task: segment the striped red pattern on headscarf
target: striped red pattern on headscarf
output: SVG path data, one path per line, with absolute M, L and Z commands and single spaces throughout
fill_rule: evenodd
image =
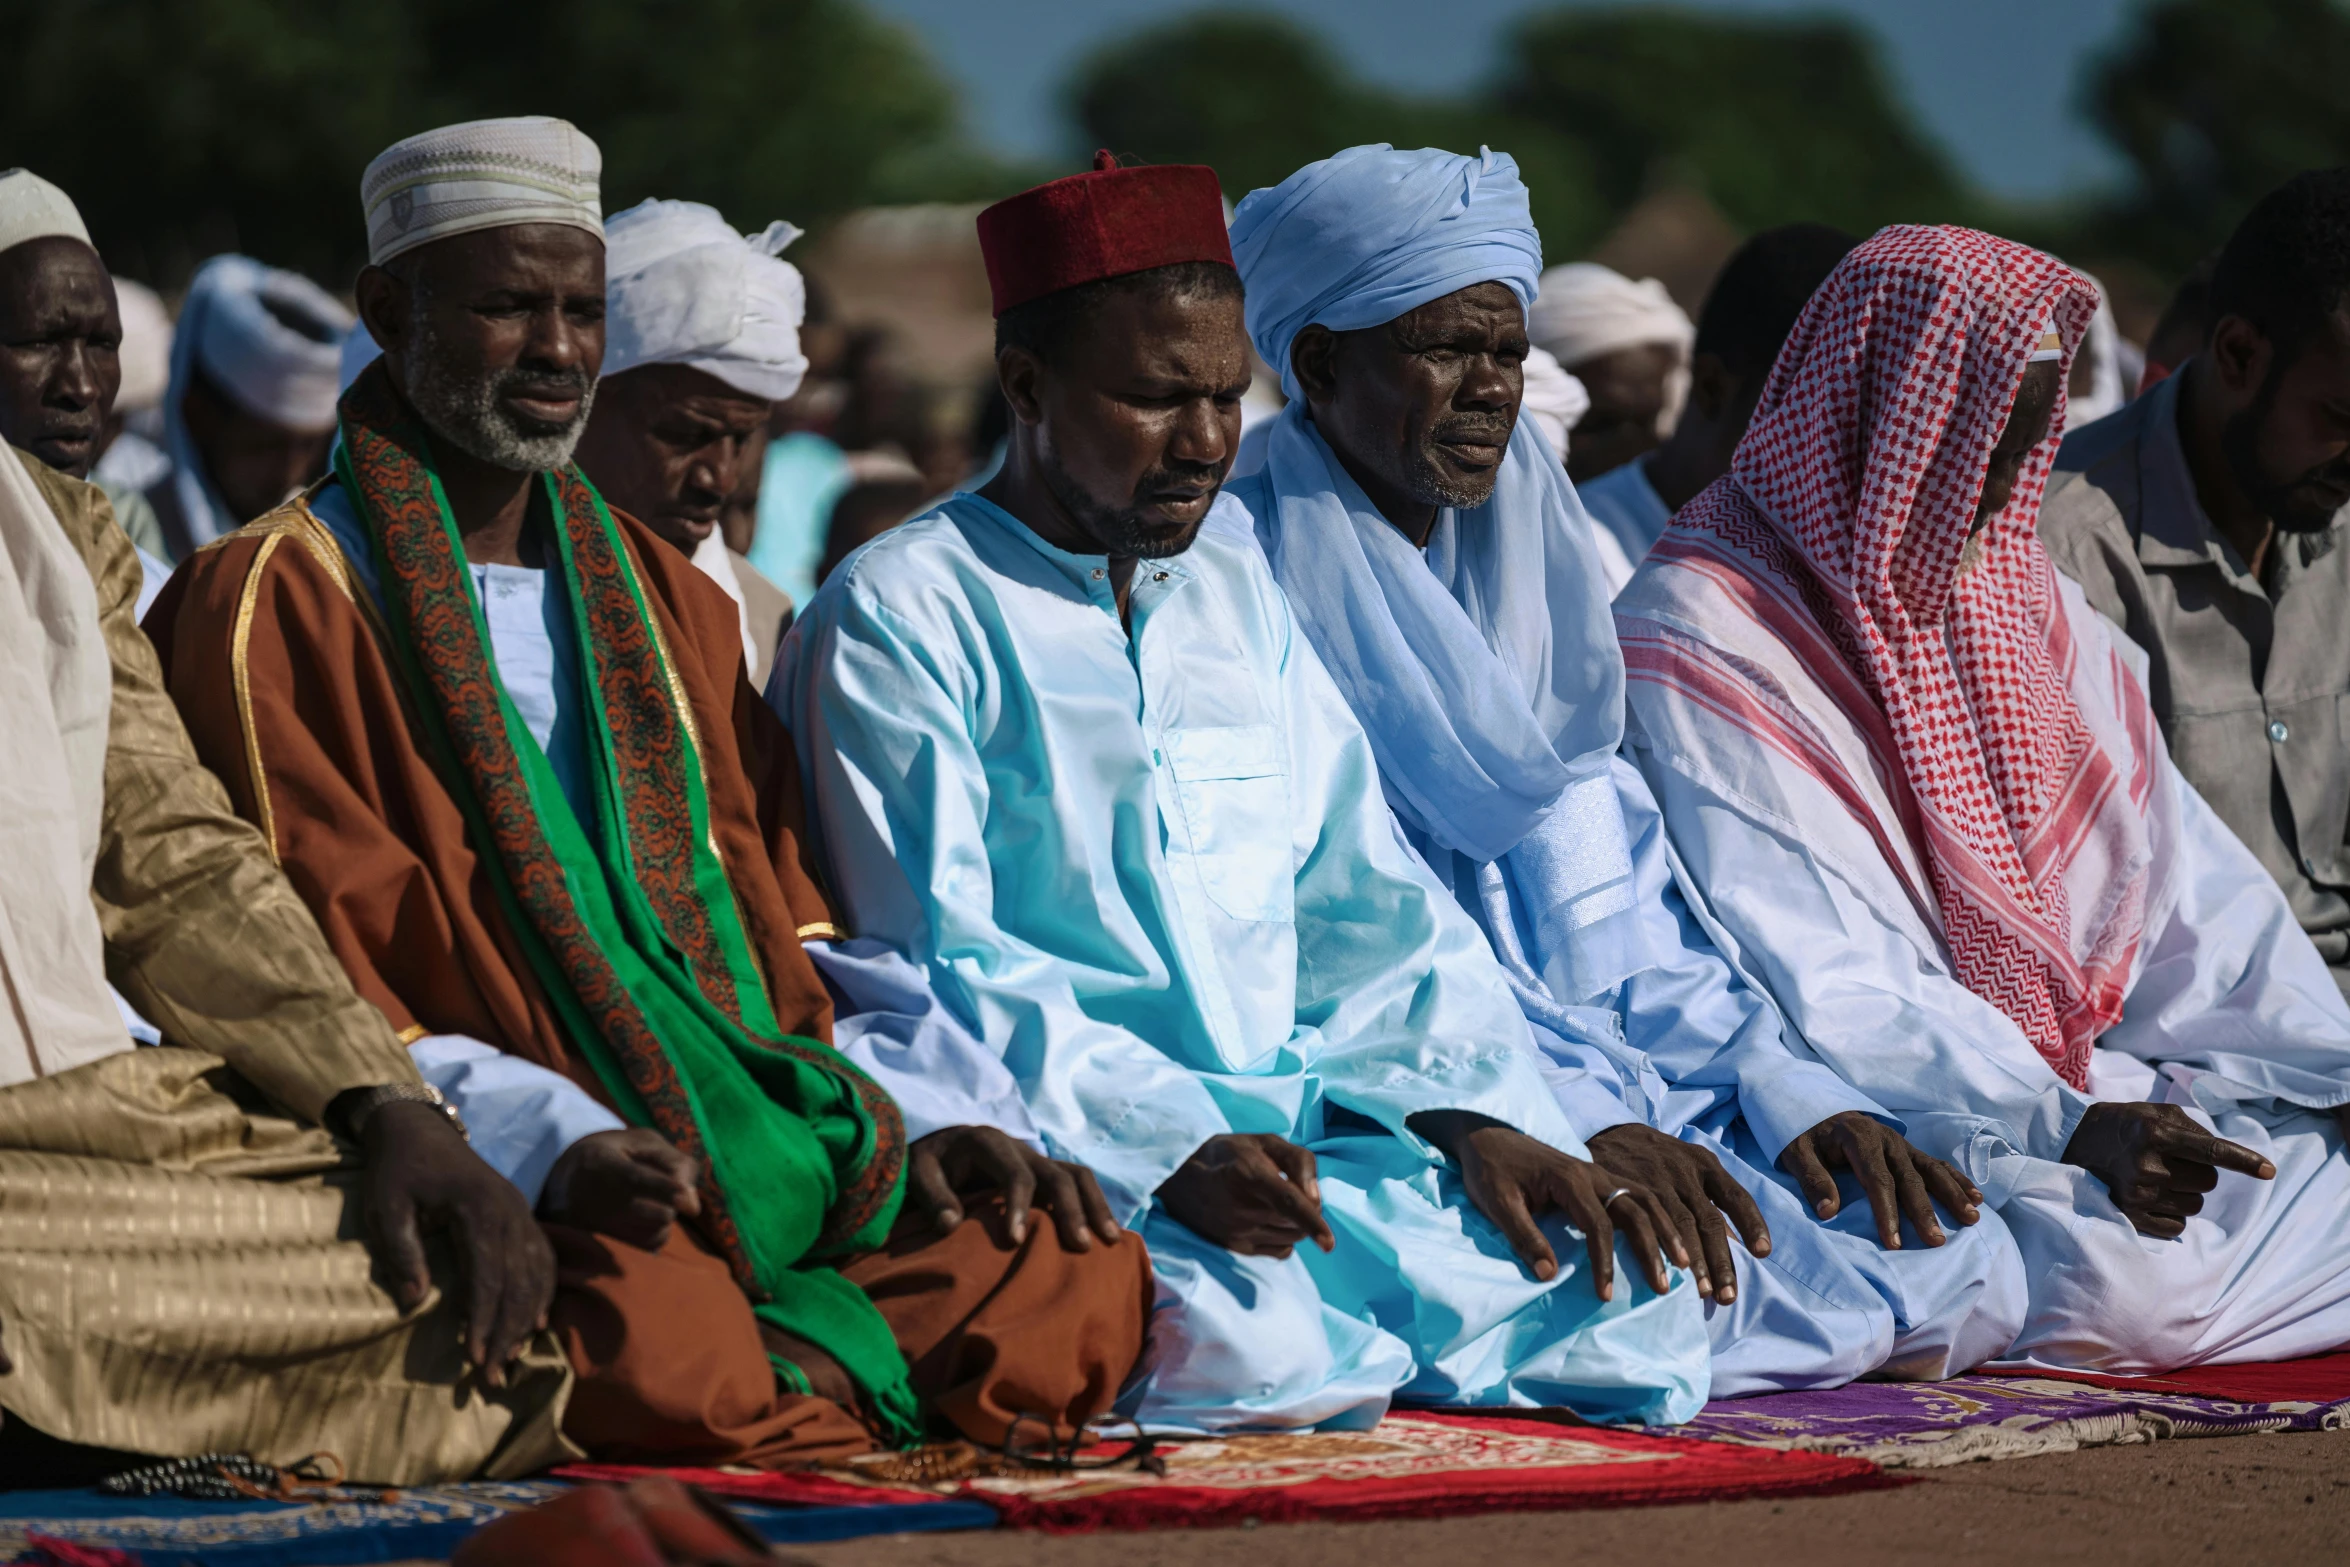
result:
M 1991 452 L 2004 430 L 2030 356 L 2050 330 L 2063 340 L 2060 385 L 2097 304 L 2093 285 L 2052 257 L 2011 242 L 1957 227 L 1890 227 L 1852 252 L 1814 297 L 1780 355 L 1729 474 L 1681 510 L 1651 559 L 1706 571 L 1775 636 L 1864 737 L 1898 819 L 1880 822 L 1832 756 L 1783 719 L 1784 699 L 1737 663 L 1624 621 L 1630 678 L 1663 682 L 1745 728 L 1824 782 L 1903 868 L 1891 836 L 1900 834 L 1933 885 L 1910 890 L 1922 909 L 1937 910 L 1957 978 L 2008 1015 L 2063 1079 L 2081 1089 L 2096 1036 L 2117 1020 L 2144 917 L 2155 738 L 2150 712 L 2125 664 L 2100 672 L 2124 690 L 2125 735 L 2091 719 L 2074 696 L 2080 653 L 2059 600 L 2056 572 L 2033 530 L 2058 438 L 2043 440 L 1960 571 Z M 2052 431 L 2064 426 L 2061 389 Z

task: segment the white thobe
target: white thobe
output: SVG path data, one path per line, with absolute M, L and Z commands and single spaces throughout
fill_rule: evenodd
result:
M 1777 999 L 1800 1046 L 1903 1121 L 1915 1143 L 1961 1166 L 2007 1223 L 2024 1258 L 2031 1304 L 2010 1356 L 2032 1364 L 2143 1374 L 2201 1363 L 2283 1359 L 2350 1342 L 2350 1158 L 2330 1109 L 2350 1101 L 2350 1009 L 2272 880 L 2160 752 L 2146 916 L 2121 1021 L 2097 1040 L 2086 1094 L 2065 1084 L 2005 1014 L 1957 980 L 1941 939 L 1869 837 L 1821 783 L 1752 736 L 1649 682 L 1632 682 L 1626 745 L 1654 790 L 1676 851 L 1745 963 Z M 2098 1099 L 2172 1101 L 2221 1135 L 2261 1151 L 2278 1167 L 2272 1183 L 2227 1173 L 2179 1239 L 2139 1235 L 2089 1171 L 2060 1162 L 2084 1111 Z M 2116 636 L 2067 581 L 2062 596 L 2085 669 L 2099 669 Z M 1769 649 L 1729 649 L 1767 665 Z

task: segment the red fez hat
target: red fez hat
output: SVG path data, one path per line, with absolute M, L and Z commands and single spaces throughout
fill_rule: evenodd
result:
M 1046 183 L 984 209 L 976 221 L 997 315 L 1050 293 L 1096 281 L 1180 263 L 1204 261 L 1233 265 L 1219 182 L 1212 169 L 1197 164 L 1117 168 L 1113 153 L 1097 152 L 1094 170 Z

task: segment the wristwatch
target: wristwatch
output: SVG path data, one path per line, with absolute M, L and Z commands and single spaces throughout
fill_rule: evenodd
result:
M 470 1142 L 469 1131 L 457 1107 L 448 1101 L 438 1088 L 426 1083 L 396 1083 L 355 1090 L 344 1096 L 343 1117 L 350 1134 L 356 1139 L 377 1110 L 390 1103 L 411 1102 L 430 1105 L 444 1114 L 460 1136 Z

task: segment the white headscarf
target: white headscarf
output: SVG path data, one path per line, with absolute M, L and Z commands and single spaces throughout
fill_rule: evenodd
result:
M 0 172 L 0 252 L 41 237 L 67 237 L 89 244 L 91 239 L 76 206 L 61 188 L 24 168 L 13 168 Z
M 1542 273 L 1539 295 L 1527 316 L 1529 335 L 1535 345 L 1549 352 L 1570 371 L 1604 355 L 1649 344 L 1671 347 L 1677 355 L 1677 365 L 1670 374 L 1659 419 L 1659 436 L 1668 435 L 1676 423 L 1687 392 L 1689 363 L 1696 328 L 1659 281 L 1652 278 L 1636 282 L 1598 263 L 1580 262 L 1555 266 Z
M 90 890 L 101 827 L 112 680 L 92 579 L 18 455 L 0 448 L 0 733 L 8 736 L 9 764 L 0 768 L 0 987 L 13 1001 L 0 1009 L 0 1088 L 62 1071 L 132 1047 L 104 977 L 103 940 Z
M 1572 430 L 1589 408 L 1591 398 L 1580 380 L 1564 370 L 1554 356 L 1539 347 L 1531 347 L 1523 367 L 1522 417 L 1533 421 L 1562 463 L 1566 460 Z
M 168 390 L 174 334 L 173 320 L 155 291 L 144 284 L 117 276 L 115 283 L 122 329 L 119 357 L 122 378 L 114 406 L 118 413 L 128 414 L 159 406 Z
M 601 235 L 600 152 L 593 141 L 563 119 L 533 116 L 480 120 L 434 129 L 395 143 L 370 163 L 362 179 L 362 200 L 372 262 L 379 265 L 407 251 L 442 238 L 486 229 L 529 224 L 559 224 Z
M 649 200 L 613 216 L 606 227 L 607 259 L 606 347 L 602 373 L 609 377 L 646 364 L 677 363 L 704 371 L 746 395 L 778 402 L 796 392 L 808 368 L 798 337 L 805 310 L 805 285 L 798 270 L 778 256 L 802 231 L 779 220 L 754 235 L 738 234 L 713 207 L 688 201 Z
M 236 255 L 215 257 L 199 270 L 184 301 L 172 344 L 170 384 L 165 403 L 166 446 L 173 465 L 172 486 L 192 545 L 200 547 L 234 528 L 185 422 L 184 401 L 198 374 L 249 415 L 289 429 L 321 432 L 335 425 L 340 343 L 353 318 L 337 300 L 306 278 Z

